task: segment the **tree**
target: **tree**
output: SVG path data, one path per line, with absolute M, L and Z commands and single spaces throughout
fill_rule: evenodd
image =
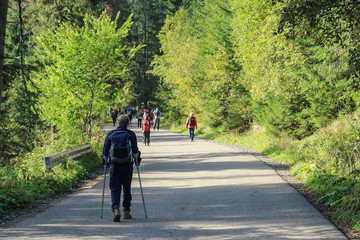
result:
M 127 48 L 124 40 L 128 34 L 131 24 L 130 17 L 118 30 L 116 22 L 119 16 L 113 21 L 103 12 L 99 19 L 87 15 L 84 20 L 84 27 L 80 28 L 67 23 L 56 29 L 54 33 L 42 34 L 40 39 L 39 55 L 44 54 L 45 73 L 39 75 L 36 82 L 43 95 L 39 101 L 43 119 L 58 127 L 63 136 L 74 136 L 76 132 L 80 136 L 87 136 L 91 133 L 92 119 L 105 111 L 110 103 L 119 104 L 123 101 L 130 101 L 132 94 L 131 88 L 132 83 L 127 80 L 129 60 L 133 57 L 138 48 Z
M 299 91 L 303 99 L 303 106 L 301 110 L 297 115 L 297 119 L 301 126 L 297 131 L 303 135 L 309 135 L 319 128 L 328 124 L 331 120 L 335 119 L 339 116 L 353 112 L 360 105 L 359 84 L 360 51 L 359 22 L 360 2 L 353 0 L 340 0 L 330 1 L 320 0 L 294 1 L 290 0 L 284 5 L 278 26 L 279 32 L 298 45 L 304 57 L 304 62 L 296 73 L 298 83 Z
M 0 104 L 2 103 L 2 99 L 3 81 L 3 77 L 4 61 L 4 57 L 5 41 L 7 20 L 8 0 L 0 0 Z
M 142 50 L 137 53 L 136 58 L 136 63 L 133 67 L 133 72 L 136 91 L 138 94 L 138 104 L 144 103 L 145 107 L 147 107 L 147 101 L 156 101 L 157 96 L 156 95 L 159 85 L 158 77 L 149 73 L 152 70 L 151 63 L 155 55 L 159 55 L 160 44 L 157 36 L 163 25 L 167 14 L 174 13 L 181 3 L 179 0 L 150 0 L 146 1 L 134 0 L 130 0 L 130 5 L 131 11 L 134 15 L 134 26 L 129 36 L 131 41 L 137 44 L 143 44 L 144 46 Z
M 180 9 L 174 16 L 167 18 L 166 22 L 159 35 L 161 46 L 162 55 L 156 56 L 153 62 L 154 70 L 152 73 L 161 77 L 161 78 L 171 91 L 174 97 L 171 99 L 170 106 L 181 109 L 181 112 L 187 112 L 199 110 L 200 104 L 201 103 L 199 94 L 197 94 L 202 87 L 196 75 L 199 61 L 199 50 L 200 50 L 198 41 L 190 35 L 189 15 L 184 9 Z

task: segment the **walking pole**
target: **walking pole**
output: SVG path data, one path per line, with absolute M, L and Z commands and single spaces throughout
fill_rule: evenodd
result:
M 137 160 L 138 161 L 136 157 L 135 159 L 135 164 L 137 169 L 138 177 L 140 185 L 140 187 L 142 198 L 143 205 L 146 219 L 148 218 L 145 205 L 144 197 L 142 188 L 142 184 L 141 181 L 139 168 L 138 164 Z
M 103 187 L 102 200 L 101 215 L 101 219 L 103 219 L 103 214 L 104 198 L 105 190 L 106 180 L 107 164 L 107 163 L 106 161 L 104 168 L 104 182 Z
M 137 169 L 138 177 L 140 185 L 140 187 L 142 198 L 142 199 L 145 215 L 146 220 L 148 218 L 146 209 L 145 204 L 143 193 L 141 180 L 140 175 L 140 173 L 138 161 L 139 153 L 136 153 L 134 154 L 132 151 L 132 146 L 131 141 L 129 141 L 130 149 L 130 155 L 135 164 Z M 134 156 L 135 154 L 136 156 Z

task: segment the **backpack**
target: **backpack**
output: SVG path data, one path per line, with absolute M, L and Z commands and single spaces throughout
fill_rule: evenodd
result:
M 189 126 L 195 126 L 196 125 L 195 120 L 194 116 L 193 118 L 192 116 L 189 120 Z
M 160 111 L 156 111 L 156 116 L 159 117 L 160 117 Z
M 131 137 L 129 133 L 125 131 L 114 131 L 109 137 L 109 138 L 111 142 L 110 151 L 109 151 L 111 159 L 112 162 L 118 164 L 122 164 L 126 163 L 131 162 L 132 149 L 131 146 Z

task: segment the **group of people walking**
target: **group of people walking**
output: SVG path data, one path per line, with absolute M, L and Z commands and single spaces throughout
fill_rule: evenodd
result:
M 160 126 L 161 115 L 161 111 L 157 108 L 149 112 L 149 110 L 148 109 L 140 110 L 139 111 L 137 115 L 138 123 L 138 127 L 142 127 L 143 137 L 143 142 L 144 144 L 149 146 L 150 142 L 150 131 L 152 123 L 154 131 L 155 129 L 159 130 Z
M 128 128 L 130 124 L 130 115 L 121 114 L 119 121 L 119 126 L 115 129 L 109 132 L 106 136 L 103 151 L 103 163 L 105 167 L 105 171 L 110 166 L 110 180 L 109 185 L 111 192 L 111 206 L 113 213 L 113 222 L 119 222 L 121 217 L 120 210 L 120 200 L 122 190 L 124 195 L 122 205 L 123 207 L 124 219 L 131 219 L 130 209 L 132 197 L 131 192 L 131 185 L 133 173 L 133 165 L 139 166 L 141 161 L 140 152 L 138 148 L 136 134 Z M 137 115 L 138 123 L 138 127 L 142 127 L 144 143 L 149 145 L 150 141 L 150 136 L 151 122 L 153 119 L 153 129 L 159 129 L 160 125 L 161 113 L 157 107 L 154 111 L 150 111 L 146 109 L 139 111 Z M 194 139 L 194 130 L 197 129 L 197 121 L 193 113 L 190 113 L 186 121 L 186 127 L 189 131 L 189 139 L 191 143 Z M 114 126 L 115 126 L 116 119 L 112 115 Z
M 131 126 L 133 115 L 137 112 L 132 109 L 125 110 L 123 111 L 119 109 L 114 109 L 110 108 L 109 110 L 109 114 L 111 117 L 113 122 L 113 126 L 115 127 L 118 116 L 125 115 L 127 115 L 129 118 L 129 125 Z

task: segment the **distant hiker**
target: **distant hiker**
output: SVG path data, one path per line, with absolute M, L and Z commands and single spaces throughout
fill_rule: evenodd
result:
M 157 108 L 153 111 L 154 117 L 154 131 L 156 127 L 157 124 L 157 129 L 159 130 L 161 115 L 161 111 Z
M 111 112 L 111 116 L 113 121 L 113 125 L 115 128 L 115 124 L 118 116 L 119 111 L 116 109 Z
M 139 110 L 138 114 L 137 115 L 138 123 L 138 127 L 141 128 L 142 126 L 143 113 L 142 110 Z
M 119 121 L 119 125 L 116 129 L 109 132 L 106 137 L 103 152 L 103 164 L 110 165 L 110 181 L 109 186 L 111 190 L 111 195 L 112 209 L 114 214 L 113 219 L 114 222 L 119 222 L 121 217 L 119 208 L 120 208 L 121 191 L 123 190 L 123 205 L 124 219 L 131 219 L 130 210 L 132 197 L 131 192 L 131 186 L 133 171 L 133 166 L 134 162 L 140 164 L 141 160 L 139 151 L 137 145 L 137 141 L 135 133 L 127 128 L 129 124 L 129 118 L 125 115 L 121 115 Z
M 196 118 L 195 118 L 193 113 L 191 112 L 188 118 L 187 119 L 186 124 L 186 128 L 188 128 L 189 132 L 189 137 L 191 143 L 194 139 L 194 133 L 195 127 L 197 130 L 197 122 Z
M 146 142 L 149 147 L 150 139 L 150 117 L 148 116 L 147 115 L 146 119 L 144 119 L 142 127 L 143 133 L 143 141 L 146 147 Z
M 109 105 L 109 107 L 107 115 L 111 117 L 113 110 Z
M 144 109 L 143 114 L 143 119 L 146 119 L 147 117 L 148 115 L 149 117 L 150 118 L 150 114 L 148 109 Z M 152 119 L 150 119 L 150 120 L 151 120 Z
M 127 116 L 129 117 L 129 122 L 130 120 L 129 126 L 132 126 L 132 120 L 133 116 L 131 112 L 129 112 Z

